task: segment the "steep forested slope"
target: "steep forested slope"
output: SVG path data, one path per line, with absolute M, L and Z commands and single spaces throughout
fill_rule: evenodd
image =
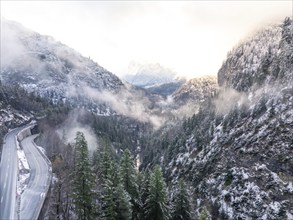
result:
M 27 91 L 22 88 L 18 86 L 8 85 L 3 85 L 0 81 L 0 141 L 9 130 L 28 123 L 33 120 L 36 120 L 37 118 L 52 114 L 54 112 L 63 112 L 65 115 L 69 108 L 62 103 L 53 105 L 53 103 L 32 93 L 28 93 Z M 1 153 L 2 141 L 1 142 L 0 151 Z
M 92 189 L 96 196 L 93 207 L 97 208 L 95 215 L 105 217 L 109 210 L 120 208 L 120 200 L 127 209 L 115 211 L 129 217 L 129 201 L 131 197 L 133 216 L 144 216 L 146 208 L 151 214 L 154 202 L 147 204 L 148 198 L 143 203 L 144 190 L 154 186 L 147 181 L 157 182 L 163 196 L 162 205 L 165 217 L 170 215 L 165 211 L 172 208 L 167 203 L 176 199 L 178 182 L 192 193 L 191 210 L 195 210 L 195 217 L 206 207 L 209 214 L 213 219 L 293 219 L 293 141 L 293 90 L 292 86 L 293 74 L 293 22 L 288 17 L 283 24 L 272 26 L 260 31 L 230 51 L 218 74 L 218 86 L 214 78 L 195 79 L 187 82 L 168 99 L 164 100 L 156 96 L 145 97 L 147 93 L 128 86 L 124 86 L 119 79 L 89 59 L 83 57 L 71 49 L 51 39 L 27 30 L 12 22 L 6 22 L 6 46 L 1 52 L 6 51 L 1 68 L 0 105 L 1 129 L 2 135 L 10 128 L 28 121 L 35 116 L 47 116 L 39 121 L 41 134 L 38 141 L 45 149 L 53 165 L 53 171 L 56 175 L 49 206 L 49 217 L 77 218 L 78 205 L 73 195 L 72 181 L 76 155 L 74 150 L 76 146 L 69 141 L 71 135 L 74 139 L 77 130 L 85 132 L 85 139 L 92 135 L 95 139 L 88 142 L 91 165 L 96 184 Z M 142 157 L 142 173 L 138 174 L 134 169 L 133 158 L 128 160 L 132 171 L 139 175 L 134 182 L 141 191 L 140 198 L 135 195 L 128 196 L 121 184 L 120 165 L 119 157 L 126 152 L 129 157 L 126 147 Z M 149 176 L 147 167 L 152 167 L 156 164 L 161 164 L 168 183 L 168 192 L 160 170 L 157 166 Z M 131 116 L 112 115 L 109 106 L 119 109 L 122 114 Z M 186 115 L 186 110 L 195 114 L 179 123 L 177 122 Z M 71 110 L 64 102 L 74 106 L 87 108 Z M 49 102 L 26 90 L 32 91 L 48 98 Z M 152 131 L 152 124 L 157 126 L 157 130 Z M 26 89 L 19 88 L 18 83 Z M 178 180 L 183 179 L 187 185 Z
M 231 51 L 218 74 L 218 82 L 221 87 L 214 98 L 206 100 L 201 106 L 197 114 L 190 118 L 186 119 L 182 125 L 169 131 L 165 131 L 150 144 L 149 153 L 145 152 L 145 164 L 150 162 L 163 164 L 170 184 L 175 183 L 180 178 L 186 179 L 193 190 L 193 195 L 196 200 L 195 209 L 206 206 L 213 219 L 291 219 L 293 215 L 292 211 L 293 203 L 293 175 L 292 171 L 293 163 L 293 144 L 292 140 L 293 132 L 293 91 L 292 87 L 293 67 L 292 20 L 287 18 L 282 25 L 273 26 L 260 31 Z M 150 155 L 156 155 L 152 161 Z

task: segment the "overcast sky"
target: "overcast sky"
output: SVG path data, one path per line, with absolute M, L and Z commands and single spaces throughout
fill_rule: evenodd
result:
M 21 23 L 25 26 L 42 34 L 53 36 L 57 40 L 75 49 L 85 56 L 90 57 L 102 66 L 115 74 L 120 76 L 131 72 L 131 64 L 159 63 L 165 67 L 172 69 L 179 74 L 190 78 L 202 75 L 211 74 L 215 75 L 223 62 L 229 50 L 242 39 L 265 24 L 280 21 L 287 16 L 292 16 L 292 1 L 200 1 L 115 1 L 5 1 L 1 1 L 1 16 Z

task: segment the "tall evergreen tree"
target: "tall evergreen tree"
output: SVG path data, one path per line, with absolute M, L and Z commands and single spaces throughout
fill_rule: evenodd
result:
M 150 173 L 149 169 L 146 169 L 146 170 L 140 173 L 141 177 L 141 182 L 139 186 L 139 190 L 142 206 L 141 215 L 141 219 L 145 219 L 145 212 L 147 204 L 146 203 L 147 199 L 149 196 L 149 191 L 150 177 Z
M 115 220 L 117 215 L 115 208 L 115 195 L 114 195 L 117 185 L 118 185 L 119 177 L 117 166 L 110 156 L 110 154 L 106 151 L 103 156 L 102 161 L 102 176 L 101 174 L 102 180 L 102 207 L 103 219 L 108 220 Z
M 94 187 L 93 180 L 94 180 L 90 166 L 90 163 L 88 155 L 88 147 L 83 132 L 77 132 L 75 140 L 75 162 L 73 182 L 73 200 L 75 207 L 76 213 L 79 219 L 85 220 L 92 219 L 94 210 L 93 193 L 93 185 Z
M 136 180 L 137 182 L 137 174 L 135 168 L 133 159 L 131 155 L 131 152 L 127 149 L 126 149 L 123 154 L 121 161 L 121 179 L 124 187 L 127 192 L 133 197 L 137 197 L 138 195 L 138 186 Z
M 131 219 L 132 215 L 132 209 L 130 201 L 131 198 L 128 192 L 125 190 L 121 180 L 122 180 L 119 169 L 118 168 L 116 163 L 112 161 L 110 165 L 109 171 L 104 184 L 102 184 L 103 190 L 102 199 L 103 207 L 103 219 L 110 220 L 127 220 Z
M 130 200 L 131 199 L 129 195 L 126 191 L 121 183 L 119 183 L 117 187 L 115 189 L 115 194 L 114 192 L 115 197 L 114 198 L 115 204 L 116 220 L 130 220 L 132 216 L 132 210 Z
M 161 169 L 159 165 L 156 165 L 150 177 L 149 192 L 149 194 L 146 200 L 146 206 L 145 215 L 146 219 L 159 220 L 166 220 L 170 219 L 169 209 L 168 205 L 167 196 L 166 183 L 165 183 Z
M 102 203 L 103 203 L 102 207 L 103 211 L 103 219 L 108 220 L 115 220 L 116 218 L 115 206 L 114 199 L 114 189 L 113 184 L 111 180 L 105 180 L 105 184 L 103 186 L 103 192 Z
M 191 220 L 192 218 L 190 202 L 190 196 L 187 190 L 186 186 L 182 180 L 180 180 L 177 187 L 177 190 L 174 196 L 175 199 L 174 204 L 172 215 L 172 220 Z
M 113 170 L 113 158 L 112 158 L 110 153 L 109 148 L 110 147 L 106 146 L 103 153 L 102 154 L 102 158 L 100 166 L 101 166 L 101 180 L 103 183 L 107 180 L 112 178 Z
M 132 219 L 138 219 L 141 207 L 141 203 L 139 197 L 138 187 L 137 182 L 137 172 L 135 168 L 134 161 L 132 157 L 131 152 L 127 149 L 126 149 L 123 154 L 120 165 L 121 169 L 121 181 L 124 188 L 129 195 L 130 195 L 131 199 L 132 209 L 133 207 Z

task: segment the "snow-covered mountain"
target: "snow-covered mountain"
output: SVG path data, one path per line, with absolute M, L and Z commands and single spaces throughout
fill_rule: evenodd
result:
M 139 150 L 143 166 L 148 167 L 159 162 L 162 166 L 170 188 L 181 178 L 187 182 L 192 193 L 193 209 L 197 213 L 202 207 L 206 207 L 212 219 L 293 219 L 293 141 L 293 90 L 292 86 L 293 76 L 293 22 L 288 17 L 282 24 L 270 26 L 260 31 L 241 43 L 229 52 L 226 59 L 218 73 L 218 83 L 214 77 L 197 78 L 188 81 L 165 99 L 121 82 L 117 77 L 94 62 L 50 37 L 40 35 L 10 21 L 2 20 L 1 47 L 1 81 L 6 87 L 0 87 L 0 134 L 7 132 L 9 125 L 17 126 L 31 119 L 33 115 L 32 103 L 39 109 L 40 102 L 36 96 L 33 102 L 26 102 L 31 96 L 27 92 L 25 101 L 21 96 L 23 92 L 18 86 L 10 88 L 6 85 L 20 85 L 29 91 L 33 91 L 54 101 L 63 101 L 75 106 L 81 106 L 100 114 L 109 114 L 113 111 L 156 125 L 159 130 L 139 133 L 139 126 L 135 126 L 129 121 L 129 126 L 135 138 L 127 137 L 131 142 L 140 144 Z M 174 74 L 165 75 L 160 65 L 154 65 L 151 71 L 139 71 L 137 83 L 142 87 L 150 87 L 173 82 Z M 124 129 L 123 120 L 113 121 L 114 127 L 107 127 L 116 141 L 119 133 L 122 140 L 126 134 L 117 132 Z M 156 80 L 148 75 L 153 72 L 164 77 Z M 104 131 L 107 124 L 97 123 Z M 167 121 L 173 121 L 166 126 L 162 126 Z M 18 109 L 26 105 L 26 110 Z M 181 124 L 180 119 L 187 117 Z M 108 117 L 100 117 L 108 121 Z M 45 102 L 43 109 L 47 109 Z M 146 126 L 142 122 L 140 126 Z M 143 141 L 139 141 L 139 136 Z
M 243 42 L 228 53 L 227 58 L 225 62 L 220 69 L 218 73 L 218 82 L 220 86 L 230 87 L 239 91 L 249 91 L 254 90 L 265 84 L 267 85 L 276 81 L 286 83 L 291 74 L 283 73 L 282 70 L 290 59 L 292 59 L 292 54 L 288 48 L 291 44 L 290 29 L 290 21 L 286 20 L 283 27 L 280 25 L 272 25 L 265 28 L 252 36 L 247 41 Z M 285 52 L 289 56 L 285 57 Z M 283 48 L 283 51 L 280 49 Z
M 102 92 L 107 92 L 110 94 L 115 94 L 125 88 L 122 82 L 118 77 L 106 70 L 90 59 L 84 57 L 76 51 L 61 43 L 56 41 L 51 37 L 41 35 L 24 27 L 18 23 L 1 18 L 1 81 L 5 84 L 18 84 L 25 88 L 29 91 L 33 91 L 43 96 L 49 97 L 55 101 L 60 100 L 68 102 L 75 106 L 86 106 L 99 113 L 104 114 L 110 111 L 109 107 L 104 105 L 96 98 Z
M 90 59 L 83 56 L 74 50 L 48 36 L 41 35 L 24 27 L 18 23 L 3 19 L 1 21 L 1 70 L 0 79 L 3 84 L 8 85 L 18 85 L 24 88 L 28 91 L 50 99 L 53 103 L 62 102 L 68 104 L 72 107 L 84 108 L 99 115 L 110 115 L 117 114 L 131 117 L 143 122 L 148 122 L 156 126 L 162 125 L 165 120 L 166 114 L 162 116 L 160 103 L 163 97 L 149 92 L 145 90 L 121 81 L 118 77 L 106 70 Z
M 180 120 L 187 117 L 191 117 L 192 115 L 197 113 L 200 108 L 202 104 L 214 97 L 218 89 L 217 78 L 212 76 L 202 76 L 204 77 L 199 77 L 191 79 L 182 84 L 178 89 L 166 98 L 166 104 L 162 110 L 162 111 L 170 114 L 176 118 Z
M 153 64 L 145 64 L 143 65 L 139 64 L 135 64 L 131 65 L 131 70 L 132 74 L 124 75 L 123 79 L 129 83 L 136 86 L 147 89 L 152 92 L 164 95 L 168 95 L 172 94 L 175 90 L 181 86 L 184 80 L 177 77 L 175 72 L 168 68 L 163 67 L 158 63 Z
M 287 18 L 282 24 L 265 28 L 241 43 L 230 52 L 218 73 L 219 88 L 213 97 L 203 102 L 198 112 L 192 117 L 185 120 L 180 128 L 157 133 L 156 144 L 152 149 L 152 142 L 145 152 L 145 160 L 150 160 L 148 155 L 156 155 L 152 158 L 151 163 L 161 163 L 165 168 L 165 173 L 171 185 L 182 178 L 189 182 L 195 201 L 194 209 L 198 210 L 206 206 L 212 219 L 293 219 L 293 141 L 293 103 L 293 24 L 291 19 Z
M 176 103 L 181 104 L 183 104 L 189 101 L 200 103 L 204 102 L 215 95 L 218 87 L 217 80 L 217 78 L 212 76 L 202 76 L 204 77 L 199 77 L 191 79 L 186 82 L 178 89 L 172 95 L 172 96 Z

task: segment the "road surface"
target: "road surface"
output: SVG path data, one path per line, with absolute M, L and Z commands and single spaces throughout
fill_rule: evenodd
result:
M 20 219 L 37 219 L 39 215 L 41 209 L 50 183 L 51 177 L 51 169 L 46 160 L 38 150 L 33 142 L 37 135 L 33 135 L 26 138 L 21 141 L 21 145 L 24 151 L 28 162 L 30 167 L 30 177 L 29 182 L 27 187 L 21 195 L 20 202 L 20 211 L 19 215 Z
M 17 160 L 17 154 L 16 135 L 25 127 L 21 127 L 11 131 L 5 136 L 4 141 L 2 153 L 2 157 L 0 167 L 0 206 L 0 219 L 15 219 L 16 215 L 16 198 L 17 176 L 18 165 Z

